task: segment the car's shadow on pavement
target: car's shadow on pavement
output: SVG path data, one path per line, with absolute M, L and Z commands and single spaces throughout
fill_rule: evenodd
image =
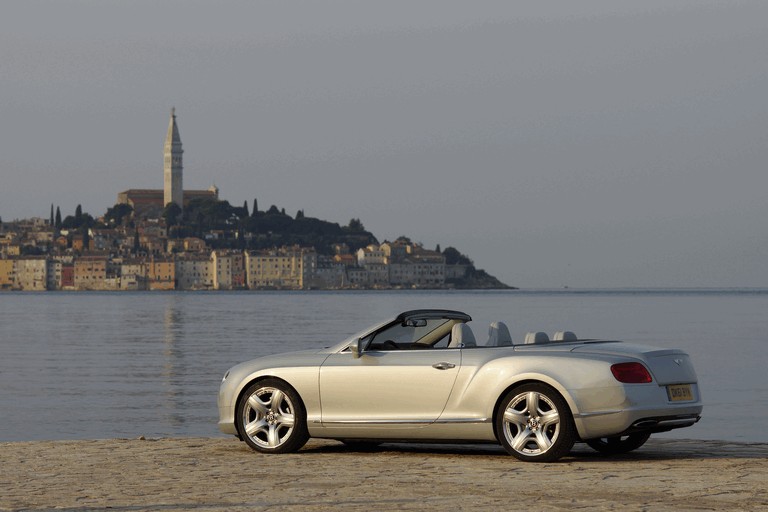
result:
M 768 457 L 768 443 L 737 443 L 722 441 L 659 439 L 651 439 L 643 446 L 634 451 L 625 454 L 609 455 L 602 454 L 582 443 L 576 443 L 570 454 L 557 462 L 578 462 L 643 461 L 693 459 L 744 459 Z M 404 443 L 390 442 L 378 444 L 374 443 L 354 443 L 348 444 L 332 441 L 316 441 L 312 440 L 301 451 L 305 453 L 324 453 L 353 456 L 383 454 L 413 454 L 443 456 L 482 457 L 507 457 L 514 460 L 501 446 L 493 444 L 458 444 Z

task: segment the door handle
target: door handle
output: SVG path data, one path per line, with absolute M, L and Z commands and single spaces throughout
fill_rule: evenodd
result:
M 441 362 L 439 363 L 433 364 L 432 367 L 439 370 L 445 370 L 455 368 L 456 365 L 452 363 L 446 362 Z

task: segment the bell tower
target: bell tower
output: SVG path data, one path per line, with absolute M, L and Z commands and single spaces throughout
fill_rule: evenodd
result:
M 164 207 L 173 202 L 183 209 L 183 172 L 182 157 L 183 151 L 178 128 L 174 106 L 171 110 L 171 116 L 164 147 Z

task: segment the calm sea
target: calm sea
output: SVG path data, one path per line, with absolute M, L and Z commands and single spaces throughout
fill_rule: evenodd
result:
M 277 352 L 327 346 L 373 323 L 407 309 L 436 307 L 462 310 L 473 316 L 472 328 L 481 341 L 491 321 L 504 320 L 516 339 L 522 339 L 527 331 L 573 330 L 581 337 L 613 338 L 681 348 L 693 356 L 705 402 L 704 418 L 693 427 L 659 436 L 768 443 L 768 290 L 563 290 L 468 292 L 405 291 L 347 292 L 0 293 L 0 441 L 172 436 L 218 436 L 216 400 L 220 379 L 229 366 L 253 357 Z

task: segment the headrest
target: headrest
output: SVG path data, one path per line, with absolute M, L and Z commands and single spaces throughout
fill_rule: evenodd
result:
M 550 341 L 548 335 L 543 332 L 538 332 L 534 333 L 532 332 L 526 333 L 525 344 L 546 343 Z
M 486 346 L 507 346 L 512 345 L 512 339 L 508 328 L 504 322 L 492 322 L 489 327 L 489 338 Z
M 569 331 L 559 331 L 554 334 L 553 341 L 576 341 L 578 338 L 573 332 Z
M 459 323 L 452 326 L 451 336 L 451 340 L 447 348 L 476 347 L 476 341 L 473 333 L 470 327 L 465 323 Z

